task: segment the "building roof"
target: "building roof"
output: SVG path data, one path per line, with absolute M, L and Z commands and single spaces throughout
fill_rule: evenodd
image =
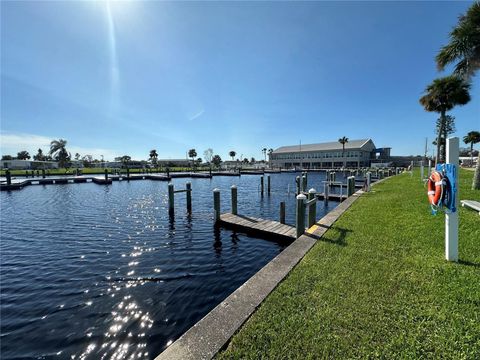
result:
M 325 151 L 332 150 L 342 150 L 342 144 L 337 141 L 333 142 L 322 143 L 312 144 L 307 144 L 288 146 L 279 147 L 278 149 L 274 150 L 273 154 L 287 153 L 298 152 Z M 356 149 L 360 149 L 366 145 L 372 139 L 362 139 L 358 140 L 349 140 L 345 145 L 345 150 Z

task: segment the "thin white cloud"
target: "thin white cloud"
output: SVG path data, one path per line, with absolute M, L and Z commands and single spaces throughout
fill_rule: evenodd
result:
M 49 137 L 31 134 L 21 133 L 0 132 L 0 148 L 2 156 L 7 154 L 15 156 L 19 151 L 26 150 L 33 156 L 40 147 L 45 153 L 49 151 L 51 139 L 59 139 L 55 136 Z M 95 158 L 100 159 L 102 154 L 105 160 L 112 160 L 116 157 L 121 155 L 117 152 L 111 149 L 99 148 L 92 148 L 77 146 L 74 144 L 67 143 L 67 150 L 74 156 L 77 152 L 83 156 L 86 155 L 91 155 Z
M 188 119 L 191 121 L 192 121 L 198 118 L 204 114 L 205 110 L 203 109 L 201 110 L 197 113 Z

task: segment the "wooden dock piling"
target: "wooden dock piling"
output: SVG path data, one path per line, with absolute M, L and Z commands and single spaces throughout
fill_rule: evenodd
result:
M 168 196 L 169 210 L 169 214 L 172 215 L 174 214 L 174 185 L 171 183 L 169 183 L 168 186 Z
M 285 202 L 280 202 L 280 222 L 281 224 L 285 224 L 285 214 L 286 216 L 285 207 Z
M 11 174 L 9 169 L 7 169 L 5 173 L 6 175 L 6 177 L 7 185 L 11 185 Z
M 324 205 L 327 206 L 328 204 L 329 194 L 330 190 L 330 186 L 328 182 L 324 182 Z
M 216 187 L 213 191 L 214 209 L 214 222 L 217 223 L 220 219 L 220 190 L 217 188 Z
M 192 205 L 191 182 L 187 182 L 186 185 L 186 200 L 187 212 L 190 213 L 192 212 Z
M 231 188 L 231 212 L 233 215 L 237 215 L 237 187 L 236 185 L 232 185 Z
M 304 233 L 305 229 L 305 204 L 306 196 L 302 194 L 298 194 L 296 198 L 296 237 L 298 238 Z

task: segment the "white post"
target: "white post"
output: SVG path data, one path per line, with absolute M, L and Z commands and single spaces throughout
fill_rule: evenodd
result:
M 445 218 L 445 256 L 448 261 L 458 261 L 458 194 L 458 176 L 459 154 L 459 138 L 457 137 L 447 138 L 446 157 L 446 163 L 455 165 L 457 169 L 455 180 L 455 187 L 457 188 L 456 201 L 455 207 L 457 208 L 457 211 L 450 213 L 446 213 Z
M 429 177 L 432 171 L 432 160 L 429 159 L 428 162 L 428 175 Z

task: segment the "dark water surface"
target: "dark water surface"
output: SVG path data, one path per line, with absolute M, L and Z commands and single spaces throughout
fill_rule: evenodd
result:
M 280 252 L 286 244 L 254 238 L 228 230 L 213 228 L 212 188 L 221 188 L 222 213 L 230 210 L 230 185 L 238 184 L 239 214 L 278 220 L 279 202 L 286 201 L 287 223 L 293 224 L 295 216 L 294 174 L 272 174 L 272 196 L 261 197 L 259 193 L 259 176 L 217 177 L 210 179 L 174 179 L 175 189 L 185 188 L 186 181 L 192 181 L 193 212 L 191 216 L 185 212 L 185 193 L 176 194 L 175 219 L 168 217 L 167 183 L 152 181 L 115 182 L 111 185 L 82 184 L 30 186 L 18 191 L 0 193 L 1 259 L 1 359 L 100 359 L 153 358 Z M 322 188 L 323 174 L 309 174 L 309 187 Z M 320 201 L 317 207 L 318 218 L 336 206 L 337 202 L 331 202 L 326 210 Z

